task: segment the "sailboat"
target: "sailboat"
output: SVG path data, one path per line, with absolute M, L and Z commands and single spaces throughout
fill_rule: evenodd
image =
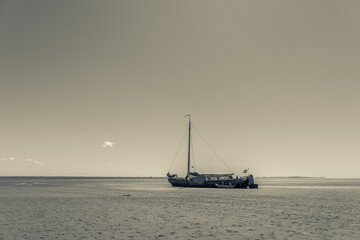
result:
M 248 169 L 244 170 L 245 176 L 239 177 L 234 175 L 234 173 L 224 174 L 200 174 L 197 172 L 190 172 L 190 164 L 191 132 L 191 115 L 189 114 L 184 117 L 188 117 L 189 121 L 188 132 L 188 148 L 187 169 L 187 173 L 185 178 L 178 177 L 178 174 L 170 174 L 170 172 L 167 173 L 168 180 L 170 184 L 174 187 L 186 187 L 209 188 L 252 188 L 250 189 L 258 188 L 258 184 L 255 184 L 253 175 L 247 173 Z

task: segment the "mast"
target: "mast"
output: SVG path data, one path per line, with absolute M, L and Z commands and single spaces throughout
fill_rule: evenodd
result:
M 186 179 L 188 179 L 190 172 L 190 155 L 191 139 L 191 115 L 189 114 L 184 117 L 189 117 L 189 127 L 188 142 L 188 165 Z

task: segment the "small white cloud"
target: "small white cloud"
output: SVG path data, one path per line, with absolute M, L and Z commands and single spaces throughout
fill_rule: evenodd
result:
M 34 161 L 33 160 L 29 158 L 25 161 L 30 162 Z
M 114 142 L 106 141 L 102 144 L 102 147 L 112 147 L 116 144 Z
M 10 161 L 14 161 L 16 159 L 13 157 L 9 157 L 8 160 Z
M 45 163 L 43 162 L 39 162 L 41 161 L 34 160 L 34 163 L 40 165 L 45 165 Z

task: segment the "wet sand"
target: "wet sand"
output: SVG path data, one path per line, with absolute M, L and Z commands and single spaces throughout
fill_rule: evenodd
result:
M 0 239 L 360 239 L 360 179 L 309 179 L 305 178 L 287 179 L 257 179 L 260 189 L 198 189 L 172 188 L 165 179 L 84 179 L 0 178 Z

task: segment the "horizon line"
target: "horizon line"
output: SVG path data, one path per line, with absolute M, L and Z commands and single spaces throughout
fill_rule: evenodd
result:
M 74 175 L 74 176 L 69 175 L 67 176 L 63 175 L 59 176 L 51 175 L 43 175 L 45 176 L 37 175 L 23 175 L 25 176 L 19 175 L 11 175 L 9 176 L 0 176 L 0 178 L 97 178 L 102 179 L 100 178 L 107 179 L 105 178 L 112 179 L 124 179 L 128 178 L 149 179 L 165 179 L 168 177 L 164 176 L 78 176 Z M 259 176 L 254 178 L 307 178 L 311 178 L 330 179 L 359 179 L 360 177 L 325 177 L 305 176 Z

